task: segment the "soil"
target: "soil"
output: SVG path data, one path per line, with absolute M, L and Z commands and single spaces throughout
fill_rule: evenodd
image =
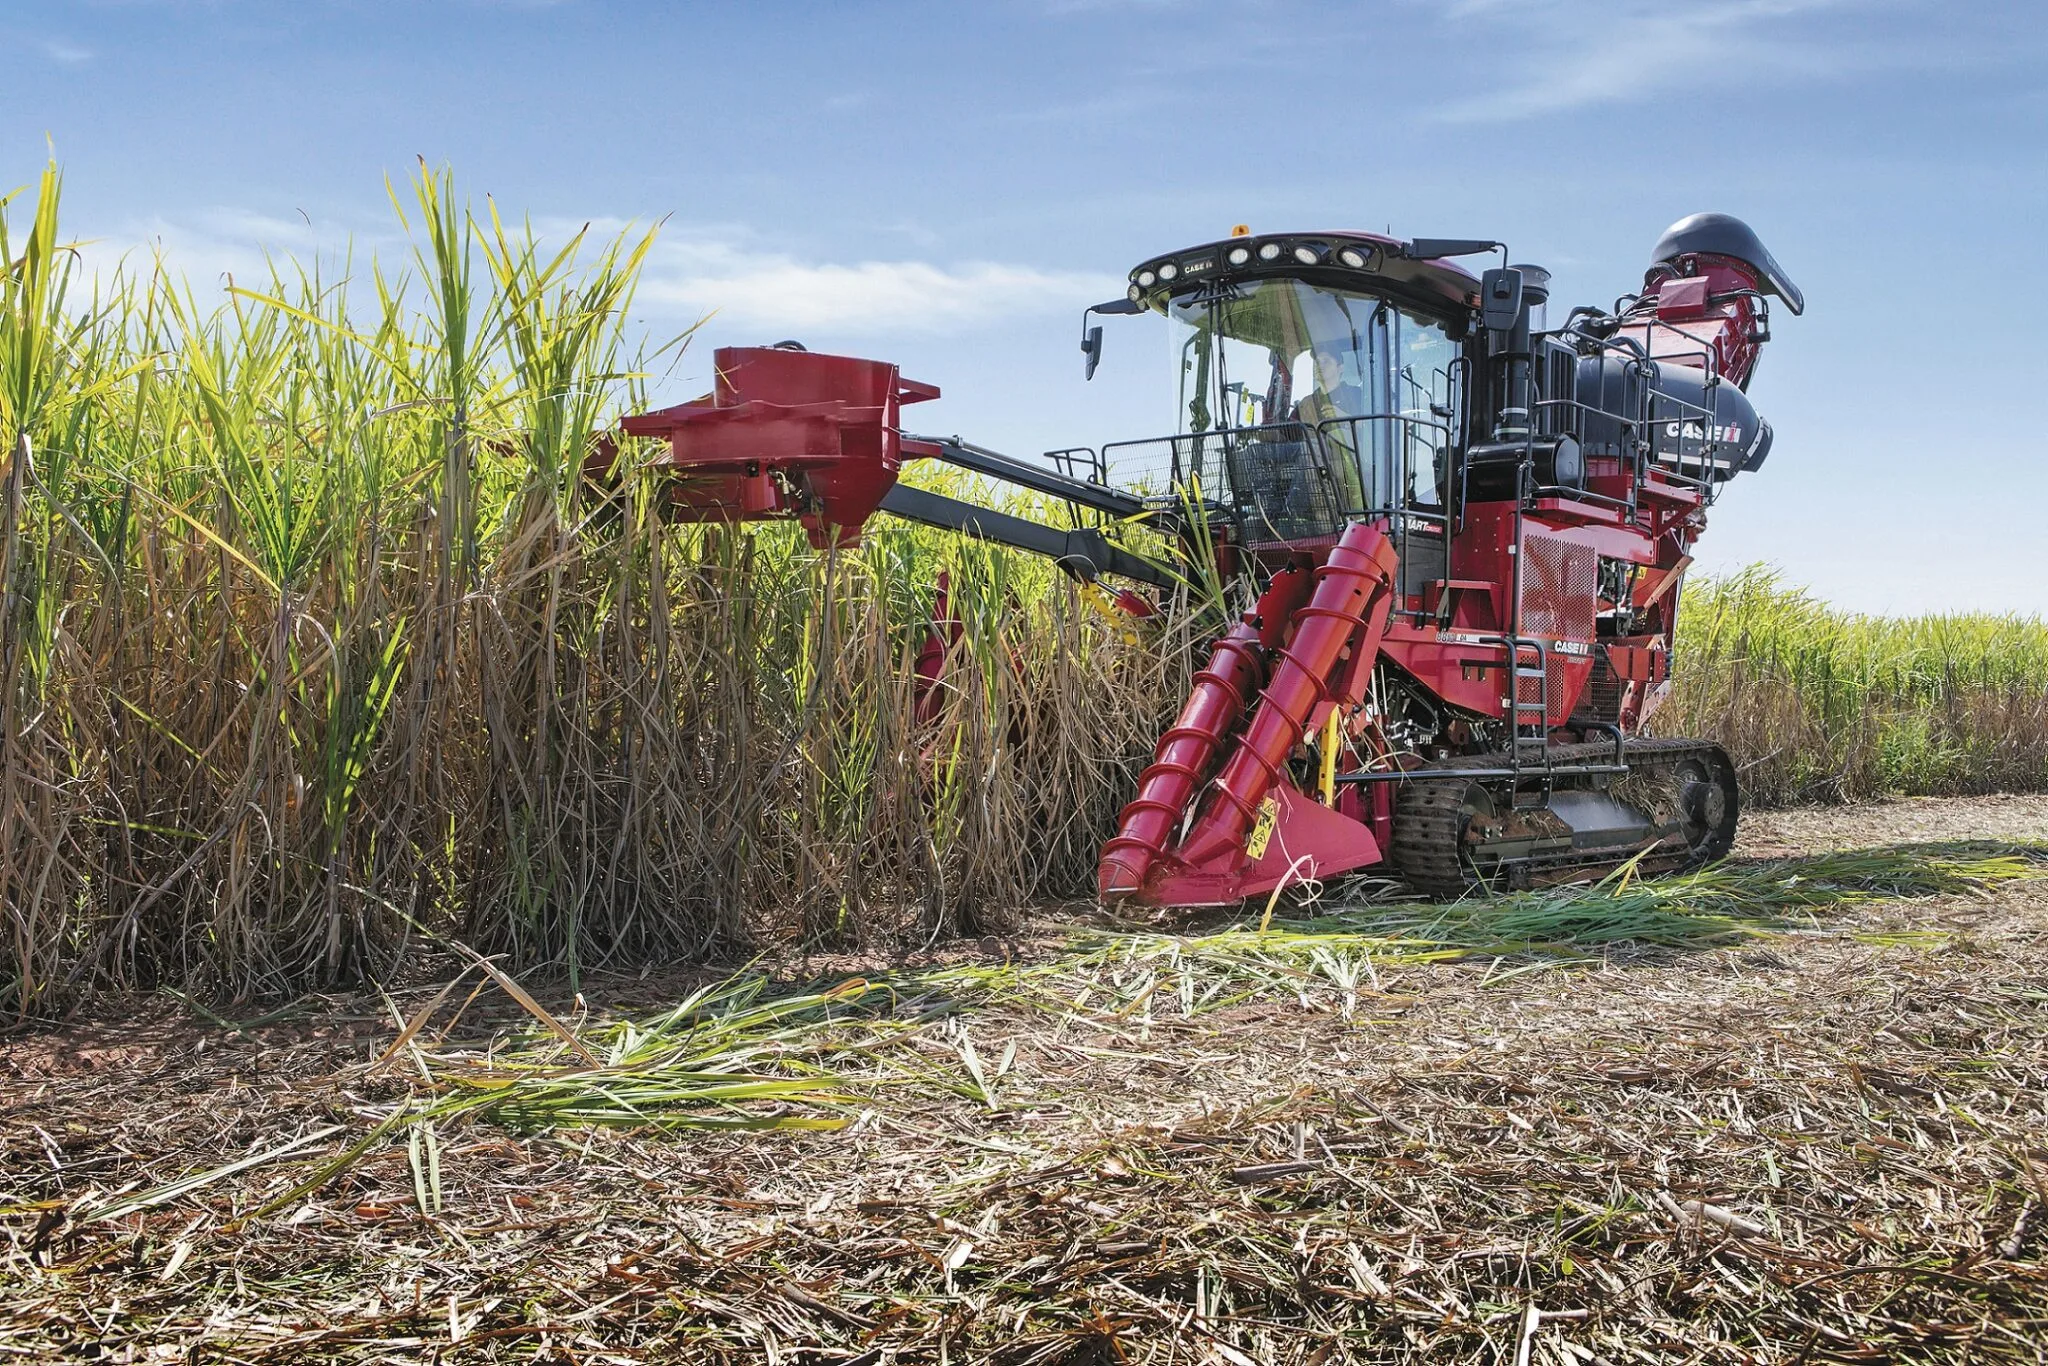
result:
M 1736 850 L 1738 856 L 1767 857 L 1937 841 L 2037 841 L 2048 837 L 2048 795 L 2001 795 L 1959 798 L 1895 798 L 1851 806 L 1808 807 L 1744 813 Z
M 833 1133 L 451 1126 L 434 1139 L 435 1194 L 418 1145 L 390 1139 L 300 1191 L 407 1092 L 406 1064 L 375 1066 L 429 993 L 308 998 L 238 1027 L 163 997 L 102 1002 L 66 1023 L 0 1040 L 0 1361 L 1046 1361 L 1327 1362 L 1398 1359 L 1533 1362 L 2048 1359 L 2048 881 L 1835 908 L 1805 928 L 1698 953 L 1620 944 L 1580 957 L 1364 965 L 1310 982 L 1242 963 L 1230 1002 L 1193 1014 L 987 1006 L 923 1026 L 903 1044 L 948 1086 L 849 1076 L 855 1122 Z M 1746 816 L 1738 861 L 1864 848 L 2048 840 L 2048 797 L 1904 801 Z M 647 1013 L 705 979 L 678 973 L 543 995 L 570 1024 Z M 527 1021 L 517 1006 L 486 996 L 433 1044 L 474 1048 Z M 1056 956 L 1058 925 L 953 949 L 955 964 Z M 268 1156 L 116 1218 L 96 1216 L 128 1195 Z

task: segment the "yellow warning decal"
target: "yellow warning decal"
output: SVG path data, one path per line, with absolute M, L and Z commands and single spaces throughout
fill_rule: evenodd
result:
M 1254 860 L 1263 859 L 1277 823 L 1278 805 L 1277 797 L 1269 794 L 1261 803 L 1252 829 L 1245 848 L 1248 856 Z

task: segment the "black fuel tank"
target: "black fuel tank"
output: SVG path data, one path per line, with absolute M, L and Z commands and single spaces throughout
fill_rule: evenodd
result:
M 1738 471 L 1760 467 L 1768 452 L 1772 435 L 1745 394 L 1730 382 L 1708 383 L 1699 368 L 1598 354 L 1579 358 L 1575 385 L 1582 447 L 1587 458 L 1629 456 L 1633 440 L 1645 441 L 1651 459 L 1659 466 L 1690 478 L 1724 481 Z

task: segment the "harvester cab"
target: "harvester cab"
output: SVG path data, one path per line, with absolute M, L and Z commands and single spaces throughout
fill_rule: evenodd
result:
M 1243 592 L 1247 611 L 1214 645 L 1101 855 L 1098 894 L 1163 906 L 1223 904 L 1366 868 L 1382 869 L 1433 895 L 1588 878 L 1633 858 L 1648 873 L 1719 858 L 1732 843 L 1738 801 L 1730 759 L 1713 743 L 1644 736 L 1667 687 L 1680 589 L 1708 508 L 1725 481 L 1763 464 L 1772 436 L 1744 393 L 1768 333 L 1771 299 L 1801 313 L 1802 295 L 1746 225 L 1725 215 L 1697 214 L 1659 240 L 1640 293 L 1548 323 L 1549 276 L 1493 243 L 1338 232 L 1235 236 L 1147 260 L 1130 273 L 1127 299 L 1088 311 L 1160 314 L 1176 336 L 1175 431 L 1022 461 L 959 440 L 905 434 L 901 409 L 938 395 L 879 362 L 779 347 L 722 349 L 712 396 L 624 421 L 627 435 L 663 437 L 668 512 L 684 521 L 798 517 L 817 546 L 849 543 L 878 511 L 1047 555 L 1079 579 L 1127 581 L 1120 600 L 1138 614 L 1167 603 L 1197 557 Z M 1074 524 L 1058 527 L 897 482 L 904 461 L 933 458 L 1067 502 Z M 1088 374 L 1102 356 L 1102 331 L 1083 320 Z M 1119 528 L 1142 520 L 1155 535 L 1133 542 Z M 1498 252 L 1501 263 L 1473 272 L 1460 262 Z M 1179 557 L 1158 554 L 1159 532 L 1179 539 Z

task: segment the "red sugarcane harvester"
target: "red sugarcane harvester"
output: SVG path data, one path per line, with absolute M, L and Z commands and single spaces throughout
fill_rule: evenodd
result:
M 1160 313 L 1178 335 L 1180 428 L 1175 435 L 1019 461 L 958 440 L 904 434 L 900 408 L 938 396 L 885 362 L 810 353 L 794 345 L 719 350 L 713 395 L 624 421 L 626 434 L 663 438 L 666 511 L 682 521 L 800 518 L 815 545 L 849 544 L 877 511 L 1051 556 L 1078 579 L 1128 582 L 1118 599 L 1142 614 L 1197 555 L 1243 592 L 1250 609 L 1216 642 L 1099 858 L 1099 896 L 1161 906 L 1220 905 L 1363 869 L 1394 874 L 1431 896 L 1584 879 L 1638 857 L 1646 873 L 1699 864 L 1729 851 L 1738 815 L 1734 766 L 1716 744 L 1643 734 L 1667 688 L 1681 583 L 1718 488 L 1764 462 L 1772 436 L 1744 393 L 1768 335 L 1769 298 L 1801 313 L 1804 300 L 1749 227 L 1728 215 L 1699 214 L 1675 224 L 1658 243 L 1641 292 L 1547 325 L 1548 272 L 1507 262 L 1501 243 L 1334 232 L 1233 236 L 1149 260 L 1131 272 L 1128 297 L 1084 312 L 1082 344 L 1091 378 L 1103 347 L 1092 313 Z M 1062 528 L 897 482 L 903 461 L 932 458 L 1064 500 L 1077 515 Z M 1503 264 L 1474 276 L 1456 262 L 1497 251 Z M 1180 540 L 1181 569 L 1156 554 L 1160 534 Z

